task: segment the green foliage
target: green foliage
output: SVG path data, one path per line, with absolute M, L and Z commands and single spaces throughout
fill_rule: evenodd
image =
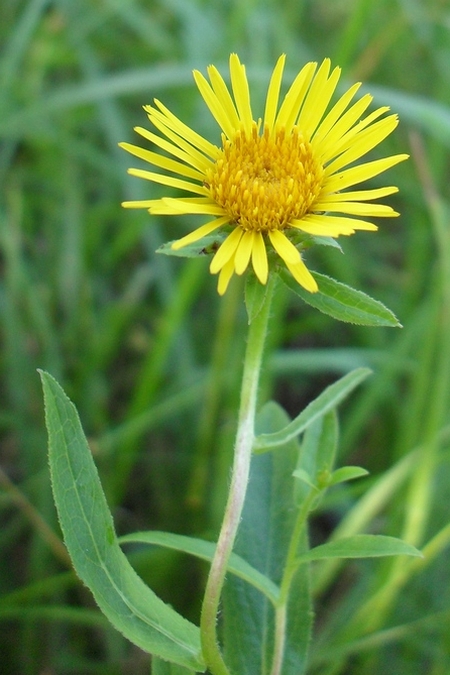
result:
M 330 477 L 329 484 L 330 486 L 343 482 L 365 476 L 369 473 L 364 469 L 360 467 L 352 466 L 346 466 L 338 469 L 334 471 Z
M 157 656 L 197 671 L 204 671 L 200 650 L 200 640 L 199 629 L 161 601 L 138 577 L 118 545 L 113 523 L 93 460 L 75 408 L 58 384 L 49 374 L 42 372 L 41 376 L 44 390 L 47 429 L 49 434 L 49 458 L 53 492 L 65 542 L 77 573 L 93 593 L 97 603 L 110 622 L 133 643 Z
M 190 670 L 178 665 L 165 661 L 153 656 L 152 659 L 152 675 L 188 675 L 193 673 L 194 671 Z
M 295 419 L 291 421 L 282 429 L 276 432 L 260 434 L 256 437 L 254 445 L 255 452 L 263 452 L 275 447 L 283 445 L 288 441 L 296 437 L 317 420 L 327 413 L 335 408 L 341 401 L 372 372 L 366 368 L 359 368 L 344 376 L 337 382 L 328 387 L 298 415 Z M 316 453 L 311 453 L 314 457 Z
M 309 305 L 338 320 L 364 326 L 383 326 L 400 327 L 401 325 L 392 312 L 380 302 L 375 300 L 366 294 L 322 274 L 312 273 L 320 289 L 317 293 L 310 293 L 297 284 L 293 278 L 284 269 L 280 275 L 288 287 Z
M 414 547 L 396 538 L 382 535 L 354 535 L 354 536 L 341 539 L 315 547 L 306 553 L 302 554 L 298 559 L 299 563 L 336 558 L 363 558 L 380 557 L 404 555 L 422 557 L 422 554 Z
M 333 483 L 333 466 L 337 443 L 337 414 L 330 404 L 308 424 L 302 448 L 290 433 L 280 443 L 283 451 L 275 453 L 264 463 L 257 461 L 251 474 L 252 485 L 257 485 L 257 493 L 249 489 L 241 530 L 241 547 L 246 560 L 233 552 L 227 569 L 242 581 L 230 582 L 226 590 L 224 647 L 227 658 L 236 672 L 265 672 L 274 658 L 275 644 L 269 636 L 277 633 L 277 624 L 274 620 L 281 608 L 286 607 L 286 617 L 283 621 L 283 674 L 306 672 L 312 613 L 309 574 L 304 572 L 306 562 L 335 558 L 356 558 L 421 554 L 412 546 L 389 536 L 357 535 L 308 549 L 306 524 L 308 515 L 317 505 L 317 496 Z M 65 542 L 77 574 L 92 592 L 99 607 L 115 628 L 136 645 L 151 653 L 155 659 L 153 672 L 195 672 L 205 670 L 201 654 L 199 629 L 159 599 L 137 575 L 120 548 L 113 522 L 90 450 L 74 406 L 54 379 L 41 370 L 49 444 L 49 460 L 54 498 Z M 143 532 L 121 538 L 122 543 L 157 544 L 212 561 L 216 545 L 199 539 L 164 532 Z M 260 412 L 258 427 L 269 437 L 292 427 L 286 414 L 276 403 L 269 403 Z M 340 469 L 338 482 L 365 474 L 355 466 Z M 358 383 L 367 373 L 358 372 L 343 379 Z M 340 395 L 330 399 L 336 405 L 351 388 L 341 386 Z M 295 477 L 306 482 L 307 491 L 295 489 Z M 258 624 L 248 620 L 256 612 L 262 617 Z M 176 671 L 171 671 L 160 659 L 174 665 Z M 248 645 L 242 646 L 242 632 L 247 636 Z M 258 562 L 254 568 L 246 559 Z M 241 582 L 248 584 L 253 588 L 243 587 Z
M 245 284 L 245 302 L 249 325 L 260 311 L 267 293 L 267 286 L 261 284 L 253 273 L 248 273 Z
M 164 532 L 156 531 L 147 531 L 129 534 L 121 537 L 119 543 L 123 544 L 130 543 L 137 543 L 157 545 L 174 549 L 181 552 L 189 554 L 210 562 L 213 558 L 215 547 L 214 543 L 191 537 Z M 245 581 L 261 592 L 274 604 L 279 594 L 279 590 L 273 582 L 250 565 L 242 558 L 236 554 L 232 554 L 228 567 L 228 571 Z

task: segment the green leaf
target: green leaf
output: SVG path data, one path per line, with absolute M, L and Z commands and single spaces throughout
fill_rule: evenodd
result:
M 301 481 L 296 483 L 295 490 L 295 503 L 299 509 L 303 502 L 311 493 L 311 487 L 316 493 L 315 498 L 310 507 L 311 511 L 317 508 L 324 494 L 324 489 L 329 486 L 327 481 L 331 476 L 338 442 L 339 428 L 336 410 L 332 409 L 324 415 L 318 418 L 307 428 L 302 441 L 298 465 L 293 474 L 294 478 Z
M 315 293 L 310 293 L 301 287 L 286 270 L 280 270 L 280 276 L 286 285 L 309 305 L 338 320 L 359 325 L 374 326 L 401 327 L 401 325 L 393 313 L 381 303 L 361 291 L 356 290 L 327 276 L 315 272 L 311 272 L 319 287 L 319 291 Z
M 333 558 L 368 558 L 401 555 L 406 555 L 418 557 L 423 557 L 420 551 L 413 546 L 399 539 L 390 536 L 380 535 L 360 534 L 326 543 L 311 549 L 303 555 L 299 556 L 298 560 L 300 563 Z
M 214 543 L 191 537 L 159 531 L 148 531 L 134 533 L 120 537 L 119 544 L 134 543 L 140 543 L 157 545 L 172 549 L 192 555 L 207 561 L 212 561 L 216 546 Z M 271 602 L 275 604 L 279 595 L 279 589 L 272 581 L 249 564 L 242 558 L 232 552 L 228 567 L 228 571 L 252 585 L 267 597 Z
M 316 442 L 317 446 L 314 453 L 316 474 L 324 472 L 332 472 L 338 447 L 339 435 L 339 428 L 338 417 L 336 407 L 333 408 L 315 421 L 318 426 L 317 437 Z M 304 437 L 302 445 L 302 453 L 306 453 L 305 445 L 308 433 L 312 432 L 312 427 L 309 427 Z
M 355 466 L 346 466 L 338 469 L 334 471 L 329 482 L 329 486 L 336 485 L 336 484 L 356 479 L 362 477 L 367 476 L 369 472 L 365 469 L 361 467 Z
M 286 559 L 287 550 L 296 516 L 294 504 L 295 480 L 292 475 L 297 463 L 299 451 L 299 443 L 295 439 L 285 445 L 281 453 L 269 453 L 254 457 L 252 461 L 249 486 L 236 546 L 237 552 L 262 573 L 276 583 L 280 582 Z M 268 600 L 253 588 L 235 577 L 229 576 L 226 583 L 223 600 L 223 615 L 225 659 L 232 672 L 241 675 L 254 675 L 258 673 L 269 673 L 272 659 L 273 609 Z M 308 573 L 303 565 L 293 581 L 291 598 L 288 606 L 287 629 L 283 675 L 301 675 L 305 672 L 307 648 L 309 644 L 312 618 Z M 257 418 L 258 430 L 273 431 L 286 425 L 289 420 L 284 410 L 272 401 L 264 406 Z M 298 553 L 305 551 L 307 545 L 304 539 Z
M 342 248 L 336 239 L 332 237 L 313 236 L 312 239 L 314 243 L 314 244 L 324 246 L 332 247 L 338 249 L 342 254 L 343 252 Z
M 256 437 L 254 445 L 254 452 L 261 453 L 290 441 L 301 433 L 316 420 L 334 408 L 358 386 L 372 371 L 367 368 L 358 368 L 349 373 L 333 384 L 328 387 L 312 402 L 291 422 L 284 428 L 277 432 L 268 434 L 261 434 Z
M 196 672 L 182 666 L 162 660 L 158 658 L 153 655 L 151 663 L 151 675 L 192 675 Z
M 82 429 L 76 409 L 57 382 L 48 373 L 40 372 L 44 392 L 46 421 L 49 438 L 49 458 L 53 492 L 64 539 L 77 574 L 90 589 L 101 610 L 113 625 L 137 646 L 164 659 L 196 671 L 204 671 L 205 667 L 201 655 L 199 628 L 185 619 L 155 595 L 136 574 L 118 544 L 113 523 L 90 450 Z
M 207 236 L 198 241 L 181 248 L 182 249 L 173 249 L 172 247 L 173 241 L 166 242 L 157 249 L 155 253 L 159 253 L 170 256 L 189 258 L 203 257 L 215 253 L 222 242 L 225 235 L 217 233 L 217 234 Z
M 313 478 L 310 475 L 306 470 L 300 468 L 300 469 L 295 470 L 293 473 L 293 477 L 299 480 L 300 480 L 307 485 L 307 486 L 316 490 L 318 489 L 314 482 Z

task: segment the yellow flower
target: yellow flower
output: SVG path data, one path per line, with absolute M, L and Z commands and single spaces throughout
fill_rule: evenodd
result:
M 211 274 L 219 273 L 218 292 L 224 294 L 233 274 L 242 275 L 251 263 L 258 280 L 265 285 L 269 271 L 267 250 L 275 250 L 298 283 L 311 292 L 317 291 L 317 284 L 301 258 L 302 236 L 335 237 L 352 234 L 357 230 L 377 230 L 376 226 L 364 219 L 399 215 L 391 207 L 369 202 L 397 192 L 396 186 L 352 191 L 345 190 L 379 174 L 405 159 L 408 155 L 400 154 L 348 167 L 370 151 L 394 130 L 398 123 L 397 115 L 382 116 L 390 109 L 383 106 L 363 117 L 373 98 L 367 94 L 351 103 L 361 83 L 354 84 L 333 106 L 329 106 L 341 73 L 340 68 L 331 69 L 330 59 L 325 59 L 322 64 L 308 63 L 301 69 L 279 106 L 280 92 L 285 56 L 280 57 L 271 76 L 267 94 L 263 119 L 254 120 L 245 68 L 235 53 L 230 58 L 231 93 L 215 66 L 208 67 L 209 82 L 199 71 L 194 71 L 194 79 L 203 98 L 222 131 L 220 148 L 211 143 L 182 122 L 158 100 L 144 109 L 161 136 L 138 126 L 135 131 L 170 155 L 165 156 L 128 143 L 120 143 L 125 150 L 159 168 L 162 173 L 130 168 L 130 174 L 190 193 L 197 196 L 126 202 L 122 205 L 131 208 L 147 208 L 151 214 L 199 214 L 213 217 L 208 222 L 172 244 L 173 249 L 181 249 L 220 228 L 231 230 L 213 257 L 210 267 Z

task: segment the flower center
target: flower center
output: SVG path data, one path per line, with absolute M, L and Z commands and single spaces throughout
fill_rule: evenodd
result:
M 308 211 L 318 196 L 322 187 L 323 167 L 314 156 L 310 143 L 304 139 L 296 126 L 286 135 L 284 128 L 280 129 L 271 137 L 267 126 L 260 136 L 255 123 L 251 135 L 246 135 L 243 130 L 238 130 L 233 140 L 224 139 L 221 155 L 207 172 L 206 181 L 214 201 L 225 209 L 231 221 L 239 225 L 245 230 L 255 230 L 265 232 L 276 229 L 281 230 L 287 228 L 292 220 L 302 218 Z

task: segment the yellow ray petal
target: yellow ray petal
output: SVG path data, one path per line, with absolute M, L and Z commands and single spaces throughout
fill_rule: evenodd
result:
M 362 130 L 370 125 L 379 117 L 389 110 L 387 106 L 374 111 L 358 122 L 344 133 L 341 133 L 343 129 L 339 129 L 340 137 L 336 136 L 334 127 L 324 141 L 328 148 L 322 156 L 322 161 L 325 162 L 329 161 L 340 154 L 351 146 L 354 140 Z
M 317 62 L 310 62 L 304 66 L 295 79 L 284 98 L 275 122 L 276 128 L 285 127 L 287 131 L 290 131 L 297 117 L 315 72 L 317 66 Z
M 355 83 L 336 103 L 327 114 L 314 134 L 314 143 L 317 144 L 331 129 L 334 125 L 341 117 L 352 99 L 360 87 L 362 83 Z
M 180 198 L 176 199 L 166 198 L 162 198 L 160 199 L 150 200 L 149 203 L 148 209 L 151 215 L 178 215 L 188 213 L 191 211 L 185 211 L 191 207 L 185 203 L 191 200 Z M 213 202 L 206 198 L 202 200 L 200 197 L 199 201 L 206 205 Z
M 131 201 L 125 201 L 121 203 L 121 206 L 125 208 L 145 208 L 149 209 L 155 202 L 159 202 L 161 200 L 135 200 Z
M 291 264 L 296 264 L 300 259 L 300 253 L 288 238 L 279 230 L 269 230 L 269 238 L 273 246 L 278 254 L 285 262 L 289 262 Z
M 204 215 L 216 215 L 221 217 L 226 215 L 223 208 L 209 198 L 205 199 L 172 198 L 166 197 L 161 200 L 165 206 L 172 208 L 174 213 L 178 213 Z
M 337 213 L 345 213 L 351 215 L 357 215 L 365 217 L 392 217 L 400 215 L 390 207 L 386 205 L 357 202 L 336 202 L 332 203 L 324 201 L 314 205 L 314 210 L 321 211 L 331 211 Z
M 341 235 L 348 235 L 352 234 L 357 230 L 376 231 L 378 228 L 374 224 L 354 218 L 348 218 L 340 216 L 313 214 L 309 214 L 302 219 L 290 222 L 290 225 L 305 232 L 314 236 L 322 236 L 337 237 Z
M 250 96 L 245 66 L 241 64 L 236 54 L 231 54 L 230 59 L 230 74 L 233 93 L 240 119 L 243 124 L 246 133 L 250 134 L 252 128 L 253 120 L 250 101 Z
M 241 275 L 244 273 L 248 266 L 252 252 L 254 241 L 254 237 L 255 231 L 245 231 L 239 243 L 234 257 L 235 263 L 235 270 L 236 274 Z
M 210 166 L 211 160 L 215 161 L 220 153 L 219 149 L 210 143 L 209 151 L 207 154 L 202 147 L 192 145 L 191 139 L 180 136 L 168 126 L 165 124 L 166 120 L 162 114 L 153 114 L 148 116 L 153 125 L 175 145 L 183 149 L 187 154 L 191 154 L 199 160 L 197 161 L 206 160 Z
M 363 201 L 381 198 L 398 192 L 398 188 L 390 185 L 389 187 L 377 188 L 369 190 L 364 190 L 332 193 L 328 194 L 324 189 L 319 196 L 320 203 L 323 203 L 328 205 L 326 210 L 331 209 L 334 203 L 342 201 Z M 311 209 L 313 211 L 319 211 L 322 209 L 316 208 L 315 203 Z
M 194 71 L 194 78 L 197 86 L 208 108 L 220 127 L 228 138 L 232 138 L 234 135 L 236 127 L 231 121 L 225 109 L 210 85 L 202 74 L 198 71 Z
M 271 132 L 275 123 L 281 84 L 285 62 L 286 55 L 282 53 L 277 62 L 271 77 L 267 93 L 264 116 L 264 127 L 268 127 Z
M 229 261 L 224 265 L 220 271 L 219 275 L 218 284 L 218 288 L 217 288 L 219 295 L 223 296 L 227 289 L 232 276 L 234 272 L 234 260 L 232 256 Z
M 356 230 L 349 228 L 351 227 L 345 229 L 331 224 L 324 224 L 302 221 L 296 221 L 290 224 L 293 227 L 313 236 L 322 237 L 329 237 L 336 238 L 340 236 L 348 236 L 354 234 Z
M 211 262 L 210 267 L 210 272 L 213 274 L 217 273 L 225 265 L 234 257 L 236 250 L 243 235 L 243 231 L 240 227 L 236 227 L 228 236 L 219 248 Z
M 208 198 L 172 198 L 164 197 L 155 201 L 149 208 L 149 212 L 153 215 L 171 215 L 190 214 L 193 209 L 196 214 L 198 210 L 202 210 L 202 215 L 215 215 L 224 216 L 224 212 L 217 213 L 216 210 L 217 204 Z
M 325 188 L 331 192 L 344 190 L 345 188 L 356 185 L 377 175 L 385 171 L 409 157 L 405 153 L 396 155 L 376 160 L 360 165 L 345 170 L 328 178 L 325 183 Z
M 287 262 L 286 260 L 284 261 L 288 269 L 297 282 L 304 288 L 313 294 L 319 290 L 316 282 L 314 278 L 311 274 L 302 260 L 300 259 L 297 263 L 293 265 Z
M 215 146 L 202 136 L 194 131 L 192 128 L 182 122 L 167 108 L 159 100 L 155 99 L 154 102 L 160 112 L 160 113 L 150 106 L 143 107 L 148 112 L 149 117 L 154 116 L 162 115 L 164 124 L 175 132 L 179 136 L 188 140 L 191 145 L 200 149 L 201 151 L 210 156 L 214 156 Z
M 180 162 L 171 159 L 159 154 L 132 144 L 123 142 L 118 145 L 131 154 L 149 163 L 164 169 L 202 182 L 204 179 L 204 173 L 199 171 Z
M 354 137 L 349 144 L 349 148 L 338 157 L 325 167 L 325 174 L 330 175 L 338 171 L 343 167 L 353 162 L 371 151 L 377 145 L 383 141 L 398 125 L 398 119 L 396 115 L 392 115 L 372 125 Z
M 182 149 L 179 145 L 170 142 L 142 127 L 135 127 L 134 129 L 137 133 L 170 154 L 177 157 L 187 164 L 188 164 L 199 170 L 200 172 L 204 173 L 211 164 L 211 162 L 208 158 L 186 143 L 185 144 L 186 150 Z M 176 135 L 172 134 L 173 138 L 177 139 Z
M 328 222 L 332 225 L 342 229 L 342 233 L 345 234 L 345 229 L 348 228 L 354 230 L 373 231 L 377 231 L 378 227 L 374 224 L 355 218 L 348 218 L 340 216 L 328 215 L 312 214 L 305 217 L 305 219 L 311 223 L 314 222 L 317 224 L 323 223 L 324 224 Z
M 331 63 L 329 59 L 325 59 L 321 65 L 313 81 L 306 97 L 297 122 L 299 127 L 306 138 L 310 139 L 320 122 L 335 90 L 340 77 L 341 69 L 336 67 L 328 78 Z
M 197 185 L 177 178 L 140 169 L 130 168 L 127 172 L 131 175 L 145 179 L 154 182 L 198 194 L 207 196 L 208 192 L 206 188 L 201 185 Z
M 240 122 L 238 114 L 228 88 L 218 70 L 213 66 L 209 66 L 207 70 L 209 75 L 212 87 L 217 97 L 221 103 L 231 123 L 236 130 L 240 127 Z
M 171 248 L 175 250 L 178 250 L 188 245 L 197 241 L 206 236 L 223 225 L 227 222 L 227 217 L 222 217 L 209 222 L 205 224 L 188 234 L 172 243 Z
M 373 111 L 368 115 L 359 121 L 341 137 L 340 143 L 345 143 L 347 138 L 348 137 L 352 137 L 358 134 L 368 126 L 373 124 L 377 119 L 386 113 L 390 110 L 389 106 L 383 106 Z
M 366 94 L 349 108 L 334 124 L 326 135 L 312 138 L 312 145 L 321 157 L 322 161 L 326 161 L 339 154 L 339 147 L 341 143 L 341 139 L 361 116 L 370 104 L 372 100 L 372 96 Z
M 252 252 L 252 262 L 253 268 L 257 277 L 262 284 L 266 284 L 268 276 L 268 265 L 266 248 L 263 236 L 260 232 L 255 232 L 255 235 Z

